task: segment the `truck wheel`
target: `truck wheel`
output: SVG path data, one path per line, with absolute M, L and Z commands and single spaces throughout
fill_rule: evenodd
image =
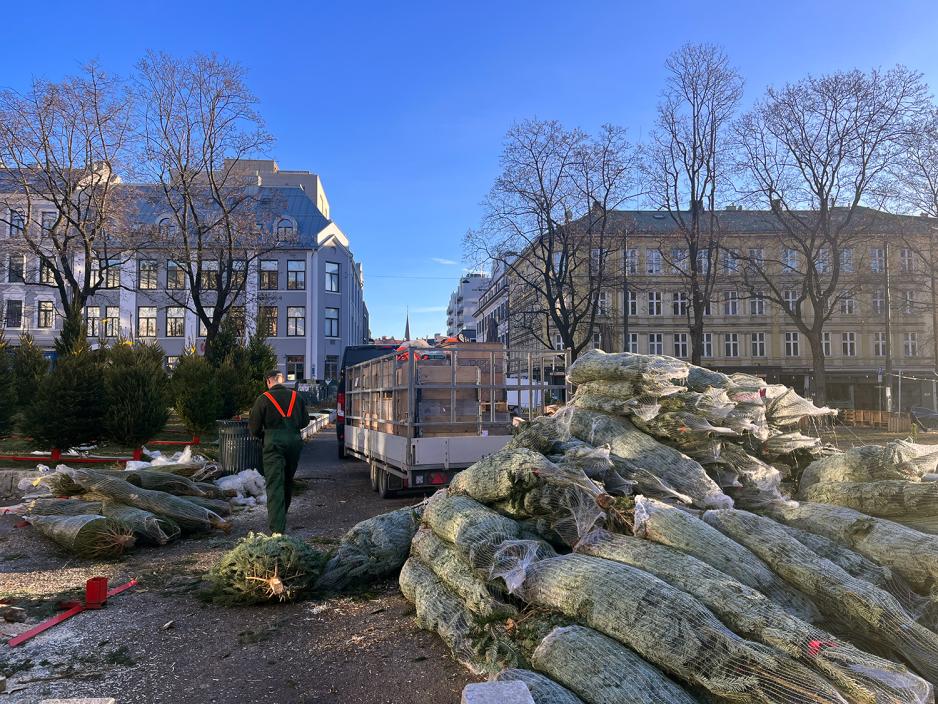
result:
M 378 475 L 381 470 L 374 464 L 370 464 L 370 479 L 371 487 L 372 491 L 377 492 L 379 489 L 379 482 Z
M 377 483 L 379 496 L 383 499 L 391 498 L 396 495 L 396 491 L 389 488 L 389 476 L 388 472 L 379 468 L 377 470 L 378 479 Z

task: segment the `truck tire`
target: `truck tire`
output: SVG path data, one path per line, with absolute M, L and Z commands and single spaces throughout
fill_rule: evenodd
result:
M 378 474 L 381 470 L 376 465 L 372 463 L 370 466 L 370 482 L 372 491 L 377 492 L 379 489 L 379 485 Z
M 380 468 L 377 468 L 377 479 L 378 489 L 377 489 L 379 496 L 383 499 L 391 498 L 395 496 L 397 492 L 396 490 L 389 489 L 389 477 L 388 472 Z

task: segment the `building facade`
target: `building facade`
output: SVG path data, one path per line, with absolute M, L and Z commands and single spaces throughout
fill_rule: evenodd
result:
M 510 344 L 509 327 L 509 299 L 508 284 L 509 278 L 506 272 L 506 268 L 500 261 L 492 266 L 492 273 L 487 286 L 480 295 L 477 307 L 473 314 L 477 324 L 477 339 L 482 342 L 500 342 L 506 346 Z
M 478 306 L 479 300 L 489 281 L 488 277 L 484 273 L 468 273 L 462 277 L 456 290 L 451 294 L 447 310 L 447 335 L 452 336 L 461 334 L 468 340 L 476 340 L 478 332 L 478 321 L 475 316 Z
M 840 292 L 824 331 L 823 344 L 830 406 L 870 409 L 884 408 L 886 386 L 904 410 L 912 406 L 935 406 L 932 380 L 935 376 L 930 276 L 910 243 L 931 237 L 932 220 L 876 213 L 875 224 L 853 238 L 840 254 Z M 727 372 L 749 372 L 811 394 L 813 386 L 813 363 L 809 343 L 788 314 L 744 274 L 745 260 L 762 260 L 766 274 L 785 298 L 796 299 L 802 276 L 787 247 L 775 216 L 768 211 L 745 211 L 734 209 L 720 212 L 721 237 L 714 291 L 704 323 L 703 364 Z M 690 293 L 685 280 L 670 263 L 680 258 L 684 245 L 667 213 L 647 211 L 616 211 L 609 263 L 618 281 L 600 294 L 600 306 L 588 346 L 610 351 L 626 351 L 691 358 L 691 341 L 688 319 Z M 520 349 L 531 345 L 535 337 L 507 313 L 500 331 L 506 326 L 509 345 Z M 512 301 L 499 299 L 495 282 L 483 296 L 479 314 L 491 316 L 504 304 L 510 313 Z M 559 341 L 545 315 L 539 337 Z M 889 325 L 892 333 L 887 341 L 887 250 L 889 278 Z M 506 286 L 514 297 L 517 288 Z
M 275 161 L 257 160 L 237 164 L 257 180 L 260 197 L 277 204 L 273 225 L 291 243 L 254 258 L 246 268 L 244 290 L 231 311 L 245 320 L 245 334 L 252 334 L 260 323 L 288 379 L 335 379 L 345 345 L 365 343 L 370 336 L 362 267 L 355 259 L 346 236 L 332 218 L 320 177 L 305 171 L 281 171 Z M 88 302 L 85 310 L 86 332 L 93 345 L 102 340 L 138 340 L 159 343 L 170 366 L 188 349 L 204 352 L 205 331 L 191 305 L 184 273 L 163 250 L 142 249 L 124 258 L 116 267 L 102 263 L 104 286 Z M 28 331 L 42 348 L 51 350 L 62 321 L 58 292 L 44 283 L 37 261 L 17 243 L 17 230 L 11 226 L 0 237 L 4 244 L 0 275 L 0 298 L 5 336 L 15 346 L 18 335 Z M 171 227 L 168 215 L 153 207 L 148 185 L 128 184 L 141 204 L 138 210 L 145 226 Z M 43 222 L 41 213 L 31 221 Z

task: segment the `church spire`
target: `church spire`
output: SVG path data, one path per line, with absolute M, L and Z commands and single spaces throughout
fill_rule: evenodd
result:
M 404 337 L 405 342 L 411 339 L 410 327 L 409 322 L 409 308 L 406 314 L 406 319 Z

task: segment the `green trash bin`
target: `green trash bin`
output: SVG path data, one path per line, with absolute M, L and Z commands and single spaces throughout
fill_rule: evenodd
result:
M 219 444 L 219 461 L 224 471 L 228 474 L 232 474 L 249 469 L 255 469 L 263 474 L 262 459 L 263 445 L 261 441 L 250 434 L 247 421 L 237 420 L 217 420 Z

